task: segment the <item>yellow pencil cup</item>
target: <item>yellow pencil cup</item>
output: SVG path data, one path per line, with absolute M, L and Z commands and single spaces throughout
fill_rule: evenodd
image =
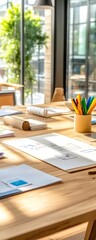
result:
M 91 115 L 83 115 L 75 114 L 74 119 L 74 129 L 76 132 L 85 133 L 91 132 Z

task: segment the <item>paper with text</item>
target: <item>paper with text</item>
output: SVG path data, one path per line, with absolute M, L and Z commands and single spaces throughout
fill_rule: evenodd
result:
M 29 138 L 22 138 L 17 140 L 11 141 L 10 139 L 10 144 L 8 140 L 5 143 L 26 153 L 31 155 L 52 165 L 64 170 L 73 170 L 76 168 L 84 167 L 87 166 L 92 165 L 96 163 L 96 147 L 90 145 L 80 141 L 59 134 L 53 133 L 49 133 L 51 134 L 46 134 L 33 137 Z

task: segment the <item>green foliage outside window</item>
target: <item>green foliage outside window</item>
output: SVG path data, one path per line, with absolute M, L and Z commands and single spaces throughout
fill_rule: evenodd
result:
M 0 58 L 3 58 L 7 64 L 7 66 L 6 70 L 8 82 L 19 83 L 20 83 L 20 79 L 21 59 L 21 49 L 20 51 L 21 45 L 21 35 L 20 31 L 21 13 L 20 5 L 18 4 L 14 5 L 13 3 L 10 3 L 10 7 L 7 10 L 6 15 L 7 16 L 1 17 L 0 22 L 0 50 L 2 54 L 0 54 Z M 25 10 L 24 15 L 24 58 L 25 64 L 24 62 L 25 74 L 25 86 L 27 86 L 27 89 L 31 87 L 32 83 L 35 79 L 35 73 L 31 63 L 33 54 L 34 54 L 35 48 L 39 45 L 41 49 L 44 45 L 46 46 L 48 36 L 47 35 L 47 34 L 42 31 L 42 24 L 41 20 L 39 16 L 33 14 L 33 12 L 29 10 Z

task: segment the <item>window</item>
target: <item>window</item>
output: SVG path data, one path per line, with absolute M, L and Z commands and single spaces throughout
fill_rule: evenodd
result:
M 68 62 L 67 67 L 68 78 L 67 91 L 67 98 L 70 98 L 75 97 L 79 93 L 83 96 L 87 98 L 88 96 L 92 95 L 96 96 L 96 5 L 95 1 L 90 1 L 82 0 L 74 1 L 70 0 L 69 10 L 69 14 L 68 17 L 70 17 L 69 26 L 69 31 L 68 35 L 69 41 L 68 50 L 69 48 L 67 59 Z
M 0 56 L 1 54 L 0 63 L 0 81 L 6 81 L 16 83 L 22 83 L 22 68 L 24 68 L 23 71 L 24 77 L 23 75 L 24 87 L 24 104 L 33 104 L 40 103 L 49 102 L 51 98 L 52 74 L 51 75 L 52 69 L 52 61 L 51 63 L 52 55 L 52 23 L 51 21 L 53 12 L 50 10 L 34 10 L 33 5 L 35 1 L 33 0 L 22 0 L 22 5 L 24 2 L 24 17 L 23 22 L 24 32 L 24 36 L 22 36 L 22 31 L 21 26 L 22 22 L 22 7 L 20 4 L 20 0 L 7 1 L 0 1 L 0 10 L 1 22 L 4 19 L 9 21 L 6 15 L 10 14 L 10 23 L 8 23 L 11 27 L 9 30 L 4 28 L 3 21 L 2 26 L 0 33 Z M 18 91 L 16 95 L 20 102 L 21 103 L 19 92 Z M 11 14 L 8 12 L 9 8 L 12 9 Z M 22 67 L 22 61 L 25 64 Z M 23 51 L 21 50 L 23 46 Z M 3 37 L 2 34 L 2 30 L 3 32 Z

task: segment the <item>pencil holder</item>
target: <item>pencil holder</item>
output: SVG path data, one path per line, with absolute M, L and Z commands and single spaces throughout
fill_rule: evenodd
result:
M 74 119 L 74 129 L 76 132 L 85 133 L 91 132 L 91 115 L 83 115 L 75 114 Z

